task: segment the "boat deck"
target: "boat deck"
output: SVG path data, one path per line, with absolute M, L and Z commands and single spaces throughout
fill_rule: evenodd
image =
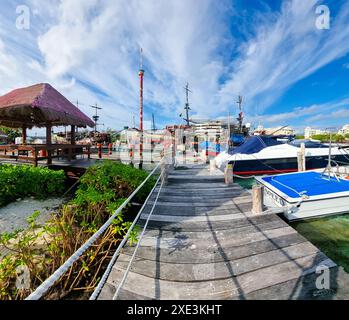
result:
M 285 196 L 292 198 L 299 198 L 301 193 L 303 193 L 308 196 L 315 196 L 328 195 L 338 193 L 349 192 L 349 180 L 341 179 L 338 180 L 334 177 L 330 177 L 319 172 L 309 171 L 307 172 L 303 172 L 264 177 L 258 179 L 262 180 L 280 192 Z
M 170 173 L 168 184 L 162 190 L 145 234 L 127 277 L 116 299 L 198 300 L 205 299 L 342 299 L 349 298 L 349 279 L 347 274 L 323 253 L 275 214 L 252 215 L 251 210 L 251 194 L 237 184 L 226 186 L 223 182 L 223 175 L 217 171 L 214 175 L 210 175 L 206 166 L 192 165 L 186 170 L 175 170 Z M 126 246 L 123 250 L 107 279 L 99 297 L 100 301 L 113 299 L 117 288 L 134 253 L 135 247 Z M 317 280 L 324 265 L 328 268 L 330 289 L 316 288 Z M 139 223 L 142 228 L 157 196 L 155 191 L 148 203 Z

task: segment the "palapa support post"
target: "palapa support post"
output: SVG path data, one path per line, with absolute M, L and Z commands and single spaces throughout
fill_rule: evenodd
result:
M 52 153 L 51 149 L 52 141 L 52 126 L 51 124 L 47 124 L 46 129 L 46 144 L 48 148 L 47 151 L 47 165 L 51 165 L 52 163 Z
M 262 185 L 254 185 L 252 188 L 252 213 L 255 214 L 259 214 L 263 213 L 263 195 L 264 189 Z
M 76 127 L 77 126 L 73 125 L 71 127 L 71 144 L 72 146 L 76 145 Z M 77 159 L 76 158 L 75 154 L 76 152 L 75 148 L 71 148 L 72 152 L 71 158 L 73 159 Z
M 26 126 L 23 126 L 22 129 L 22 144 L 25 145 L 26 145 L 27 139 L 27 130 Z
M 224 174 L 225 178 L 225 184 L 227 185 L 231 185 L 233 182 L 233 165 L 231 164 L 227 164 L 227 166 L 226 166 Z

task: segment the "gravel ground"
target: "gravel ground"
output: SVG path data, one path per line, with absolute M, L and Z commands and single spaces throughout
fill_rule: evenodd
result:
M 0 233 L 11 232 L 17 229 L 24 229 L 28 226 L 26 218 L 33 214 L 33 212 L 37 210 L 41 212 L 38 222 L 42 223 L 46 221 L 49 217 L 50 213 L 54 212 L 65 200 L 61 198 L 53 198 L 47 199 L 42 201 L 28 198 L 11 203 L 4 207 L 0 208 Z

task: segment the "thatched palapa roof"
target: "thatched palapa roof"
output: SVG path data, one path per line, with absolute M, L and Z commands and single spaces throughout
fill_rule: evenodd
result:
M 80 127 L 94 126 L 94 122 L 67 99 L 49 84 L 43 83 L 24 88 L 16 89 L 5 95 L 0 97 L 0 125 L 2 125 L 14 128 L 19 128 L 24 126 L 28 128 L 37 127 L 44 127 L 48 125 L 56 126 L 67 125 L 74 125 Z

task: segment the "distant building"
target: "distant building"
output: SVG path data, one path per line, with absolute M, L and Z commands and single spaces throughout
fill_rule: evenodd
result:
M 310 127 L 306 127 L 304 131 L 304 135 L 305 139 L 308 139 L 315 135 L 320 135 L 327 134 L 330 132 L 327 130 L 315 129 Z
M 347 134 L 349 134 L 349 124 L 347 124 L 343 126 L 338 132 L 338 134 L 343 135 L 343 136 Z
M 254 132 L 254 135 L 293 135 L 295 134 L 295 130 L 289 127 L 283 127 L 285 128 L 280 127 L 270 128 L 265 128 L 262 126 L 260 124 Z
M 199 123 L 194 123 L 192 127 L 195 134 L 199 136 L 200 135 L 205 135 L 206 133 L 210 136 L 217 135 L 223 135 L 224 131 L 223 125 L 221 121 L 217 120 L 218 121 L 210 121 Z
M 141 140 L 141 132 L 139 129 L 135 128 L 130 128 L 124 130 L 120 132 L 120 141 L 122 144 L 126 144 L 130 146 L 133 145 L 139 145 Z M 143 144 L 145 145 L 155 143 L 160 143 L 164 140 L 164 136 L 166 135 L 167 130 L 144 130 L 143 133 Z

